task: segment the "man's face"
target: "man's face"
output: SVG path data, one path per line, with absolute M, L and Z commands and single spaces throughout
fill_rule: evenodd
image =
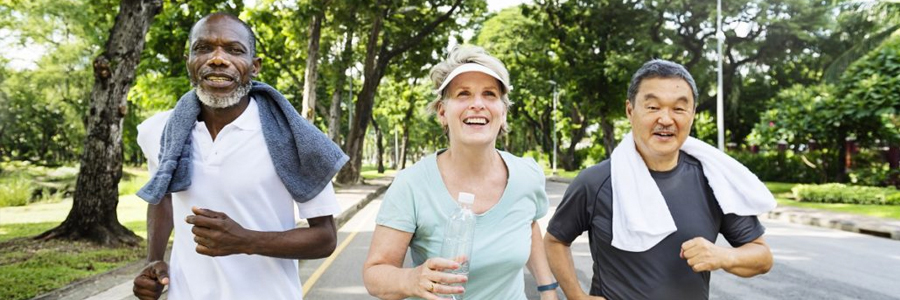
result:
M 633 129 L 633 135 L 637 149 L 645 161 L 666 161 L 677 157 L 678 151 L 689 135 L 694 117 L 694 105 L 693 92 L 690 86 L 684 79 L 677 78 L 653 78 L 645 79 L 641 82 L 633 106 L 630 101 L 626 101 L 626 113 Z
M 250 80 L 258 74 L 260 67 L 260 59 L 253 56 L 250 52 L 250 34 L 244 26 L 237 21 L 227 17 L 214 15 L 202 21 L 194 27 L 187 65 L 192 86 L 196 88 L 198 97 L 205 105 L 215 108 L 223 108 L 233 106 L 249 93 L 250 87 Z

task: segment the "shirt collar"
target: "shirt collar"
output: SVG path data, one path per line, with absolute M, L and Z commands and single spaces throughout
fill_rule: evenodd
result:
M 229 124 L 232 125 L 239 129 L 251 131 L 258 130 L 261 128 L 258 105 L 253 97 L 250 97 L 249 103 L 247 107 L 240 116 Z

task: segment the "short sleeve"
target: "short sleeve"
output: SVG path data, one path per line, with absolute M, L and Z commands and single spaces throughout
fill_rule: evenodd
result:
M 160 141 L 165 124 L 172 111 L 167 111 L 152 116 L 137 126 L 138 133 L 137 138 L 137 142 L 141 149 L 148 163 L 148 170 L 151 177 L 158 169 L 160 145 Z
M 307 219 L 337 214 L 341 212 L 341 208 L 337 201 L 335 192 L 332 184 L 330 181 L 323 190 L 316 196 L 304 203 L 297 203 L 297 208 L 300 218 Z
M 379 212 L 376 218 L 376 224 L 411 233 L 415 232 L 416 228 L 415 200 L 413 190 L 406 175 L 406 171 L 401 171 L 396 177 L 391 185 L 385 193 Z
M 741 216 L 734 214 L 724 214 L 722 221 L 721 232 L 723 236 L 733 247 L 739 247 L 760 237 L 764 234 L 765 228 L 761 223 L 756 216 Z
M 525 158 L 525 162 L 533 173 L 535 182 L 531 186 L 535 186 L 535 189 L 533 197 L 535 202 L 536 210 L 533 221 L 536 221 L 546 216 L 549 208 L 549 200 L 546 193 L 546 178 L 542 169 L 533 158 Z
M 573 181 L 568 187 L 561 202 L 549 223 L 547 231 L 559 240 L 568 243 L 573 241 L 585 231 L 590 229 L 592 210 L 599 189 L 603 182 L 608 180 L 608 175 L 604 177 L 599 174 L 600 168 L 598 164 L 582 171 Z

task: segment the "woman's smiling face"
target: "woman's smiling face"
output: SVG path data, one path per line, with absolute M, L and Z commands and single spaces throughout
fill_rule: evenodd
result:
M 454 77 L 447 88 L 447 99 L 442 102 L 438 111 L 439 122 L 448 128 L 450 144 L 469 145 L 474 146 L 487 144 L 493 147 L 502 127 L 506 120 L 507 108 L 502 99 L 502 92 L 499 81 L 492 76 L 479 72 L 467 72 Z

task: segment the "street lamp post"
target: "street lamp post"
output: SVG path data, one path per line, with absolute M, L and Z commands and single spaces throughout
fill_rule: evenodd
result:
M 721 0 L 717 0 L 717 25 L 716 29 L 717 45 L 717 73 L 718 77 L 717 82 L 717 116 L 718 146 L 719 150 L 724 151 L 724 138 L 725 134 L 724 121 L 724 111 L 723 88 L 723 72 L 722 61 L 724 56 L 722 52 L 724 36 L 724 32 L 722 31 Z
M 558 92 L 557 83 L 551 79 L 547 81 L 552 84 L 553 88 L 552 121 L 551 131 L 553 144 L 552 161 L 552 175 L 557 175 L 557 134 L 556 129 L 557 119 L 556 115 L 558 99 Z

